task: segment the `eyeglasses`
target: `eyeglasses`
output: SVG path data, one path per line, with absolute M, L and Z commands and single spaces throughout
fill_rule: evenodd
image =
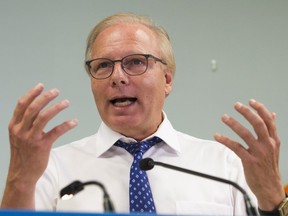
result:
M 165 65 L 168 64 L 163 60 L 158 58 L 150 54 L 132 54 L 127 56 L 126 56 L 121 59 L 116 60 L 112 60 L 107 58 L 99 58 L 91 60 L 85 62 L 92 77 L 96 79 L 105 79 L 111 76 L 114 70 L 114 67 L 116 62 L 120 62 L 121 63 L 121 67 L 128 75 L 133 76 L 137 76 L 142 74 L 146 72 L 148 67 L 149 59 L 150 58 L 155 59 L 153 60 L 158 61 Z

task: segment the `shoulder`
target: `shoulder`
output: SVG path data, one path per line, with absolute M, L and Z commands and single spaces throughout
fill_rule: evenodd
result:
M 179 142 L 183 147 L 192 148 L 210 149 L 210 151 L 212 147 L 212 149 L 216 149 L 219 151 L 225 151 L 223 152 L 229 151 L 225 146 L 220 143 L 216 142 L 218 141 L 204 139 L 198 138 L 182 132 L 177 131 L 177 135 Z
M 78 140 L 53 148 L 51 152 L 52 155 L 60 155 L 73 156 L 75 152 L 76 153 L 78 154 L 80 153 L 84 154 L 91 153 L 89 154 L 93 153 L 96 148 L 96 134 L 95 134 L 88 136 Z
M 190 158 L 191 162 L 195 162 L 196 161 L 200 163 L 205 164 L 204 166 L 217 167 L 221 167 L 224 169 L 230 167 L 241 167 L 241 162 L 238 156 L 232 151 L 228 148 L 217 141 L 198 138 L 181 132 L 177 131 L 177 135 L 181 150 L 182 157 L 186 157 Z

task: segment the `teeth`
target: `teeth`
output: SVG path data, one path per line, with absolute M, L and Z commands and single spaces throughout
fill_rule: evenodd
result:
M 124 100 L 126 101 L 117 101 L 113 104 L 116 106 L 121 107 L 126 106 L 133 103 L 133 102 L 129 100 Z
M 113 105 L 120 107 L 123 107 L 131 104 L 136 101 L 136 98 L 123 98 L 121 99 L 116 99 L 112 101 Z

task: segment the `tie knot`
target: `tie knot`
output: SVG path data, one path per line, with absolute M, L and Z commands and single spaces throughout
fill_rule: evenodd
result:
M 120 140 L 117 141 L 114 145 L 121 147 L 128 151 L 130 154 L 135 155 L 137 153 L 141 153 L 142 155 L 150 148 L 157 143 L 161 142 L 162 140 L 156 136 L 152 138 L 147 140 L 136 143 L 128 144 Z

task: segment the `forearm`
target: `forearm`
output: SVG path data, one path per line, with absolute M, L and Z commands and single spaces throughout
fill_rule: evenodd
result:
M 12 184 L 7 183 L 4 193 L 1 205 L 1 208 L 6 209 L 27 209 L 34 210 L 35 208 L 35 187 L 30 187 L 32 186 L 27 187 L 25 184 L 17 183 L 10 183 Z

